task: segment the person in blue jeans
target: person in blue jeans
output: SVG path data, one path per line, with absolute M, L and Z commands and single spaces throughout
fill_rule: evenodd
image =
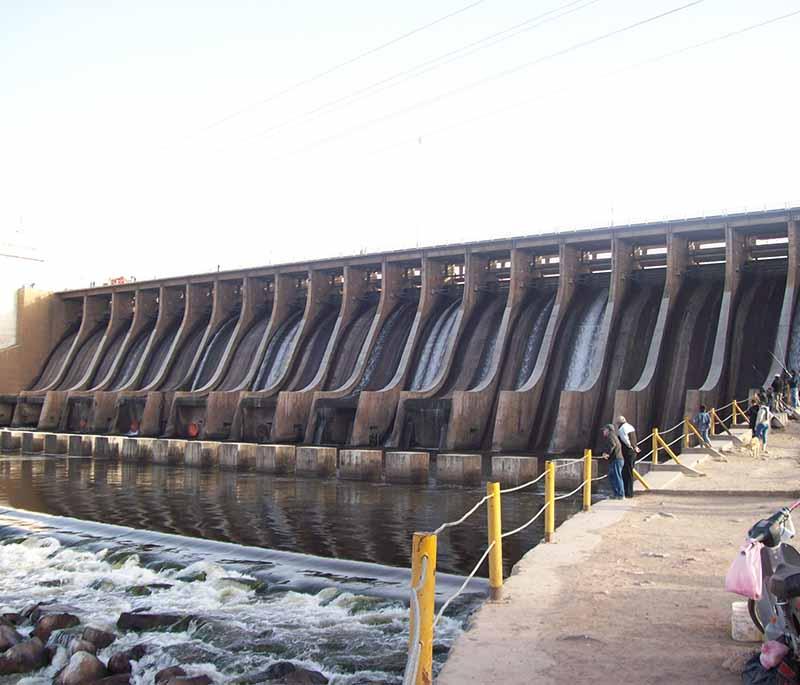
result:
M 612 499 L 624 499 L 624 485 L 622 475 L 624 463 L 624 457 L 621 444 L 616 431 L 612 423 L 603 427 L 602 432 L 605 445 L 602 457 L 609 460 L 609 465 L 608 474 L 613 493 Z
M 708 446 L 710 443 L 710 438 L 709 434 L 711 423 L 711 418 L 710 414 L 707 410 L 705 405 L 700 405 L 699 411 L 695 416 L 693 421 L 694 425 L 700 434 L 704 443 Z

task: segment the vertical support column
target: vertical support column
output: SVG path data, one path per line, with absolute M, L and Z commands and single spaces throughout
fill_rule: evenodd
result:
M 590 511 L 591 507 L 592 489 L 592 453 L 591 449 L 586 449 L 584 452 L 584 471 L 583 475 L 584 479 L 583 498 L 583 511 Z
M 487 485 L 487 516 L 488 544 L 493 545 L 489 553 L 490 596 L 492 600 L 499 600 L 502 595 L 503 574 L 502 559 L 502 533 L 501 500 L 500 483 L 490 481 Z
M 545 490 L 545 505 L 546 507 L 544 515 L 545 519 L 544 525 L 545 539 L 547 543 L 553 542 L 555 527 L 555 466 L 552 460 L 549 460 L 546 465 Z
M 652 453 L 651 457 L 652 465 L 655 469 L 659 464 L 659 457 L 658 453 L 659 447 L 658 436 L 659 438 L 659 432 L 658 428 L 653 428 L 652 435 Z
M 412 572 L 411 587 L 417 601 L 417 612 L 412 601 L 409 626 L 410 631 L 409 654 L 413 657 L 415 650 L 419 649 L 418 662 L 416 666 L 416 677 L 411 681 L 418 685 L 430 685 L 433 681 L 432 667 L 433 645 L 433 628 L 435 601 L 435 579 L 437 544 L 437 536 L 429 533 L 414 533 L 412 544 Z

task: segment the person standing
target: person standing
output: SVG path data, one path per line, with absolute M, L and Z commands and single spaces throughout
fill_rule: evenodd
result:
M 752 437 L 757 437 L 757 421 L 760 405 L 759 395 L 758 394 L 751 399 L 750 404 L 746 412 L 748 422 Z
M 760 439 L 764 454 L 768 453 L 767 444 L 770 425 L 772 415 L 769 408 L 766 404 L 760 406 L 756 421 L 756 436 Z
M 709 435 L 711 423 L 711 417 L 705 405 L 700 405 L 699 411 L 695 416 L 693 422 L 694 425 L 700 434 L 703 441 L 707 446 L 710 445 L 710 437 Z
M 609 461 L 608 474 L 612 489 L 613 494 L 612 499 L 624 499 L 624 486 L 622 478 L 622 473 L 624 461 L 624 457 L 621 444 L 613 424 L 608 424 L 602 428 L 602 435 L 605 442 L 604 450 L 602 457 Z
M 636 456 L 640 451 L 637 442 L 635 427 L 628 423 L 624 416 L 619 416 L 617 420 L 617 434 L 621 443 L 624 459 L 622 477 L 625 497 L 632 498 L 633 494 L 634 478 L 633 473 Z

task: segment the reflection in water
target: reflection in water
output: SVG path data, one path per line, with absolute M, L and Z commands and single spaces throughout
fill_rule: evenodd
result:
M 363 561 L 409 568 L 411 535 L 415 531 L 431 530 L 443 522 L 459 518 L 484 492 L 478 488 L 452 488 L 370 484 L 350 481 L 272 477 L 268 475 L 147 464 L 103 462 L 87 459 L 47 457 L 35 459 L 6 456 L 0 460 L 0 505 L 92 521 L 331 558 Z M 439 536 L 437 568 L 441 571 L 462 574 L 470 572 L 486 545 L 486 516 L 481 509 L 463 524 Z M 541 494 L 525 491 L 503 497 L 503 526 L 506 531 L 525 522 L 541 507 Z M 541 520 L 520 534 L 504 540 L 505 572 L 542 537 Z M 566 500 L 557 509 L 557 523 L 576 511 L 577 500 Z M 485 563 L 479 575 L 487 574 Z

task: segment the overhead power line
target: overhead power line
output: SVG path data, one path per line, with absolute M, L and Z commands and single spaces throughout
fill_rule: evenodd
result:
M 474 0 L 474 1 L 458 9 L 429 22 L 414 28 L 392 39 L 367 50 L 311 76 L 296 82 L 273 94 L 227 115 L 220 119 L 206 126 L 203 130 L 208 130 L 221 125 L 255 108 L 274 101 L 294 91 L 319 80 L 358 61 L 398 43 L 410 37 L 435 26 L 467 11 L 485 2 L 487 0 Z

